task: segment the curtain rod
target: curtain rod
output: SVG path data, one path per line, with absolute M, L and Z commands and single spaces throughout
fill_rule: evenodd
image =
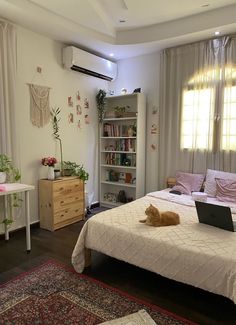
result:
M 174 48 L 178 48 L 183 47 L 189 45 L 200 43 L 206 41 L 214 40 L 216 39 L 220 39 L 224 37 L 236 37 L 236 36 L 235 32 L 234 32 L 230 34 L 226 34 L 218 36 L 207 38 L 196 41 L 186 43 L 174 46 L 171 46 L 163 49 L 162 51 Z

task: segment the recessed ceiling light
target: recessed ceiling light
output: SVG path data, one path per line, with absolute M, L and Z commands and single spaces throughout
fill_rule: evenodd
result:
M 114 56 L 114 53 L 110 53 L 109 56 L 112 57 Z
M 124 19 L 119 19 L 120 24 L 121 23 L 125 23 L 127 21 Z
M 206 4 L 202 4 L 201 7 L 208 7 L 209 5 L 207 2 Z
M 216 36 L 220 34 L 220 31 L 215 31 L 215 33 L 214 33 Z

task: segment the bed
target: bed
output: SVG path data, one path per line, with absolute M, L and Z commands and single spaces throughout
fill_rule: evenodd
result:
M 105 211 L 94 216 L 85 223 L 80 234 L 72 255 L 72 264 L 77 272 L 83 272 L 86 262 L 86 257 L 90 249 L 98 251 L 107 255 L 156 273 L 171 279 L 197 287 L 227 297 L 236 303 L 236 233 L 198 223 L 195 204 L 190 195 L 180 195 L 170 194 L 168 189 L 160 191 L 153 192 L 135 201 L 110 210 Z M 176 212 L 180 215 L 181 222 L 178 226 L 158 227 L 152 227 L 139 223 L 139 219 L 146 219 L 145 210 L 151 203 L 163 211 L 169 210 Z M 236 204 L 232 203 L 219 202 L 214 198 L 208 198 L 208 202 L 230 206 L 233 218 L 236 222 Z

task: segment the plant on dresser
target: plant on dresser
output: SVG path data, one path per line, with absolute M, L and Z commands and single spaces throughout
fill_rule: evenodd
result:
M 137 199 L 145 194 L 145 147 L 146 137 L 145 133 L 146 127 L 146 101 L 144 93 L 136 93 L 132 94 L 107 97 L 106 102 L 105 115 L 100 128 L 100 204 L 106 206 L 115 206 Z

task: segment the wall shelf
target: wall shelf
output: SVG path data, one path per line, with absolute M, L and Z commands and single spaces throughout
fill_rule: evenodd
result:
M 137 186 L 134 184 L 123 183 L 117 182 L 101 181 L 102 184 L 106 184 L 115 186 L 119 186 L 126 187 L 134 188 Z
M 123 151 L 109 150 L 101 150 L 101 153 L 117 153 L 132 154 L 136 154 L 136 152 L 132 151 Z
M 104 139 L 136 139 L 136 137 L 121 136 L 111 137 L 106 137 L 102 136 L 99 138 Z
M 102 164 L 101 163 L 101 167 L 114 168 L 119 168 L 130 169 L 134 169 L 135 171 L 136 167 L 134 166 L 128 166 L 116 165 Z
M 115 121 L 122 121 L 133 120 L 133 121 L 137 120 L 137 116 L 135 117 L 127 117 L 115 118 L 117 117 L 110 118 L 106 118 L 102 121 L 104 122 Z

